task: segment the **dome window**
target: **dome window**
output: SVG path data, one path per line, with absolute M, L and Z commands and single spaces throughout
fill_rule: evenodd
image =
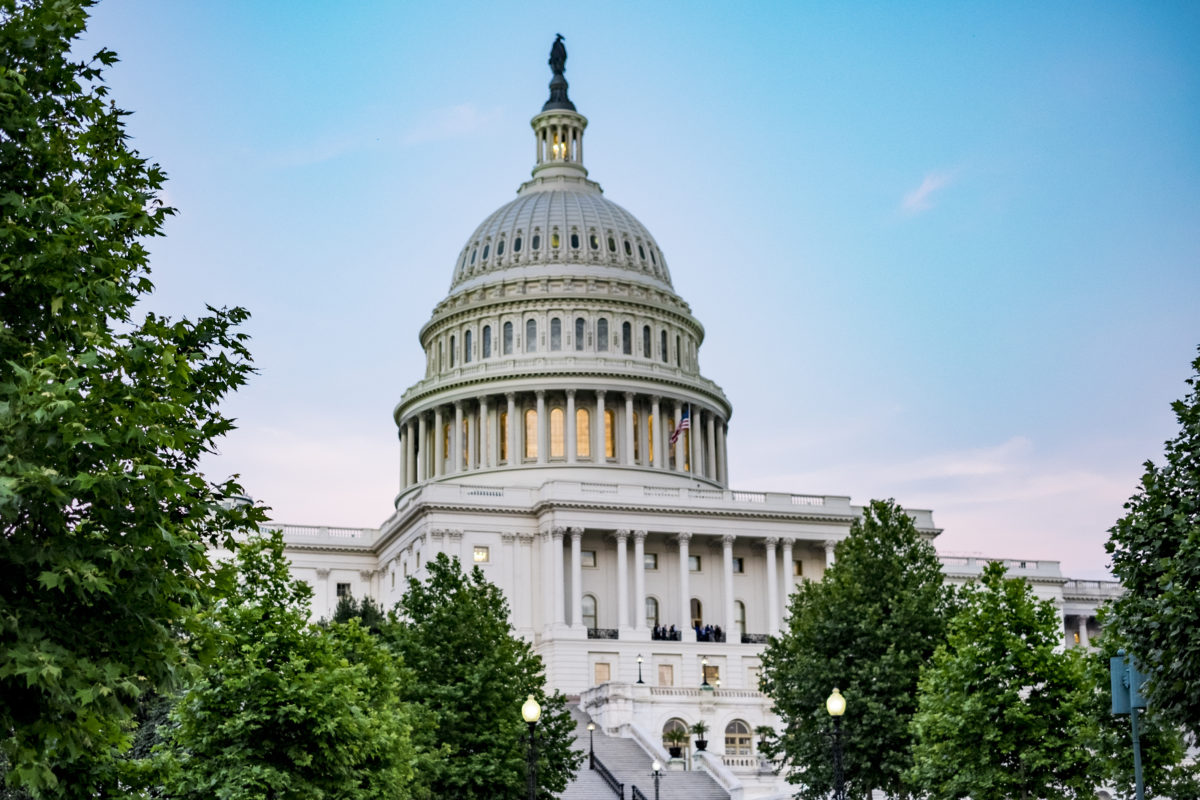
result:
M 505 241 L 503 238 L 498 241 L 496 253 L 498 257 L 503 255 L 505 247 Z
M 633 355 L 632 330 L 631 323 L 625 321 L 622 325 L 622 351 L 624 355 Z
M 642 332 L 642 343 L 643 357 L 648 359 L 652 357 L 651 346 L 651 329 L 649 325 L 644 325 Z
M 505 355 L 511 355 L 513 352 L 513 325 L 510 321 L 504 323 L 502 330 L 502 353 Z
M 463 336 L 463 360 L 464 364 L 471 363 L 472 359 L 473 340 L 472 331 L 470 330 L 466 330 Z
M 608 248 L 610 252 L 616 252 L 616 243 L 613 237 L 609 236 L 607 240 Z
M 656 266 L 657 264 L 655 257 L 655 253 L 651 249 L 650 254 L 651 263 Z
M 596 337 L 596 347 L 597 351 L 608 351 L 608 345 L 609 326 L 607 318 L 601 318 L 597 320 Z
M 643 245 L 639 243 L 638 248 L 640 259 L 645 262 L 646 259 L 646 254 Z
M 584 318 L 580 317 L 575 319 L 575 351 L 582 351 L 584 348 L 585 332 L 586 323 Z
M 628 240 L 624 240 L 624 248 L 626 256 L 632 256 L 632 250 L 630 242 Z M 486 252 L 485 257 L 486 259 Z
M 488 259 L 490 248 L 490 244 L 485 244 L 482 255 L 482 260 L 486 261 Z
M 486 359 L 491 357 L 491 349 L 492 345 L 491 336 L 491 325 L 484 325 L 482 332 L 482 358 Z
M 570 237 L 570 243 L 572 249 L 578 249 L 580 245 L 580 241 L 578 233 L 572 233 Z
M 540 249 L 540 235 L 536 234 L 532 237 L 531 248 L 536 251 Z
M 525 353 L 531 353 L 536 352 L 537 348 L 537 324 L 535 320 L 531 319 L 526 321 L 525 342 Z
M 550 245 L 552 249 L 558 249 L 560 246 L 560 239 L 559 235 L 556 231 L 551 234 Z
M 668 345 L 668 335 L 665 329 L 661 331 L 660 341 L 661 359 L 664 363 L 667 363 L 669 358 Z
M 518 236 L 514 239 L 513 246 L 513 252 L 518 254 L 521 250 L 522 244 L 522 236 Z
M 593 232 L 589 237 L 589 243 L 592 250 L 598 250 L 600 246 L 599 237 Z
M 476 260 L 477 249 L 473 249 L 471 253 L 471 256 L 470 261 L 471 265 L 474 265 Z
M 562 349 L 562 327 L 561 320 L 556 317 L 551 319 L 550 328 L 550 349 L 553 351 L 558 351 Z

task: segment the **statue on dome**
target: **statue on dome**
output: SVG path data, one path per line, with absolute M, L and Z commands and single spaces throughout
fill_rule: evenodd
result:
M 561 34 L 556 34 L 556 38 L 552 46 L 548 63 L 555 75 L 562 75 L 565 71 L 565 64 L 567 57 L 567 53 L 563 44 L 564 38 Z

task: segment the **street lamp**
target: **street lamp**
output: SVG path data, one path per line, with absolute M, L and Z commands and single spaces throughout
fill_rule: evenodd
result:
M 661 776 L 662 765 L 656 758 L 652 763 L 652 775 L 654 780 L 655 790 L 655 800 L 659 800 L 659 783 Z
M 535 729 L 541 713 L 541 708 L 533 694 L 529 694 L 521 709 L 522 716 L 529 728 L 529 751 L 528 780 L 529 800 L 536 800 L 536 742 Z
M 707 688 L 712 689 L 707 679 L 707 666 L 708 664 L 707 657 L 702 657 L 702 682 L 701 687 L 702 689 Z
M 636 659 L 638 667 L 638 677 L 637 684 L 643 684 L 642 671 L 643 657 L 639 654 Z
M 844 776 L 842 762 L 841 719 L 846 707 L 846 701 L 838 688 L 834 688 L 826 701 L 827 712 L 833 717 L 834 730 L 833 737 L 834 800 L 845 800 L 844 787 Z
M 589 768 L 593 770 L 595 769 L 594 762 L 594 741 L 593 737 L 596 726 L 594 722 L 589 721 L 586 727 L 589 733 Z

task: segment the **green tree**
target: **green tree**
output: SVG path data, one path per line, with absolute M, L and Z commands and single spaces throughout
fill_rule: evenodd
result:
M 1007 578 L 1004 565 L 993 561 L 963 593 L 963 606 L 950 621 L 947 643 L 936 650 L 929 665 L 921 671 L 917 712 L 912 721 L 914 765 L 907 777 L 911 785 L 933 800 L 968 797 L 977 800 L 1091 798 L 1097 781 L 1087 749 L 1089 738 L 1088 691 L 1083 664 L 1075 650 L 1060 652 L 1060 622 L 1052 602 L 1037 600 L 1027 581 Z
M 198 471 L 198 461 L 232 425 L 218 410 L 218 402 L 251 373 L 243 336 L 234 329 L 248 315 L 241 309 L 214 311 L 199 319 L 174 322 L 151 313 L 135 317 L 134 306 L 151 290 L 145 241 L 160 233 L 169 210 L 158 201 L 164 173 L 129 147 L 121 111 L 109 102 L 100 74 L 116 57 L 104 49 L 87 61 L 71 60 L 70 47 L 84 29 L 89 0 L 0 1 L 0 698 L 0 748 L 10 764 L 9 781 L 42 796 L 97 796 L 110 794 L 115 753 L 128 746 L 128 725 L 142 693 L 172 684 L 179 677 L 186 631 L 212 596 L 219 574 L 206 555 L 207 546 L 228 542 L 231 531 L 253 527 L 262 511 L 222 500 L 242 494 L 236 482 L 210 483 Z
M 379 604 L 371 597 L 365 597 L 360 601 L 354 598 L 352 594 L 347 594 L 340 597 L 333 615 L 333 623 L 346 623 L 352 620 L 358 620 L 361 626 L 373 633 L 379 633 L 387 621 L 387 614 Z
M 792 597 L 787 630 L 771 639 L 763 655 L 761 687 L 773 700 L 784 727 L 779 736 L 766 745 L 771 755 L 782 755 L 792 767 L 801 798 L 826 798 L 833 784 L 828 734 L 832 725 L 824 703 L 833 688 L 840 688 L 847 700 L 843 735 L 848 795 L 865 798 L 875 788 L 897 797 L 910 796 L 901 775 L 911 764 L 908 725 L 916 706 L 916 688 L 920 667 L 944 639 L 945 623 L 952 605 L 952 593 L 943 583 L 942 567 L 931 544 L 919 532 L 902 508 L 890 501 L 872 501 L 836 549 L 836 560 L 820 582 L 803 582 Z
M 247 800 L 267 797 L 354 800 L 401 800 L 411 797 L 415 755 L 411 740 L 411 713 L 401 699 L 405 679 L 392 652 L 355 622 L 322 626 L 308 624 L 310 587 L 290 577 L 281 532 L 243 544 L 238 553 L 239 589 L 215 612 L 210 634 L 215 640 L 216 656 L 172 712 L 174 727 L 166 734 L 161 766 L 168 798 Z
M 1200 638 L 1195 633 L 1200 614 L 1200 355 L 1192 363 L 1194 375 L 1187 380 L 1190 390 L 1185 398 L 1171 404 L 1181 428 L 1177 436 L 1165 444 L 1165 463 L 1161 468 L 1148 461 L 1137 493 L 1124 505 L 1128 513 L 1111 529 L 1107 549 L 1112 558 L 1113 573 L 1127 591 L 1114 605 L 1113 623 L 1132 652 L 1149 674 L 1148 697 L 1156 712 L 1181 724 L 1200 740 L 1200 704 L 1197 700 L 1197 689 L 1200 685 Z
M 428 759 L 421 769 L 426 791 L 433 797 L 463 800 L 520 800 L 526 796 L 527 729 L 519 711 L 527 695 L 534 694 L 544 709 L 537 727 L 539 797 L 552 797 L 563 791 L 578 767 L 583 755 L 572 749 L 575 727 L 561 692 L 547 697 L 542 662 L 527 642 L 514 635 L 508 619 L 508 605 L 501 591 L 487 580 L 478 567 L 465 574 L 458 559 L 441 554 L 427 563 L 428 577 L 423 583 L 412 578 L 390 624 L 385 626 L 383 636 L 417 677 L 406 689 L 405 700 L 423 706 L 424 716 L 415 737 Z

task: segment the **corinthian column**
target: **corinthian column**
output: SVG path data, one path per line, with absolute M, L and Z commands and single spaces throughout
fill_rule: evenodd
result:
M 618 629 L 629 628 L 630 622 L 628 607 L 628 585 L 627 568 L 628 564 L 627 543 L 629 531 L 624 529 L 616 531 L 614 535 L 617 546 L 617 607 Z
M 634 626 L 635 630 L 644 630 L 646 625 L 645 558 L 644 545 L 647 533 L 645 530 L 638 530 L 633 532 L 634 540 L 634 553 L 635 601 Z
M 725 625 L 727 641 L 738 641 L 737 635 L 735 631 L 735 618 L 733 576 L 733 565 L 732 546 L 735 539 L 733 535 L 722 536 L 723 554 L 724 609 Z
M 776 565 L 776 546 L 779 540 L 774 537 L 769 537 L 764 542 L 766 554 L 767 582 L 767 597 L 769 633 L 773 635 L 777 633 L 779 628 L 778 587 L 778 579 Z
M 691 626 L 690 610 L 689 563 L 689 543 L 692 533 L 688 532 L 681 532 L 677 535 L 680 577 L 680 611 L 681 623 L 680 627 L 683 632 L 681 636 L 682 641 L 696 641 L 695 631 Z
M 569 530 L 571 535 L 572 607 L 571 623 L 572 627 L 582 627 L 582 599 L 583 595 L 582 586 L 581 543 L 583 528 L 574 527 Z

